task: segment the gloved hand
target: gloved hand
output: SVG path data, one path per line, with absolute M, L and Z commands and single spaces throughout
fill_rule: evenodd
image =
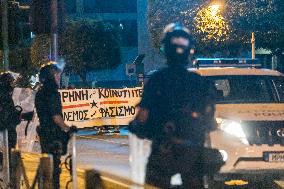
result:
M 129 132 L 133 133 L 134 134 L 138 137 L 142 139 L 148 138 L 149 139 L 148 133 L 146 127 L 135 120 L 131 122 L 130 123 L 128 127 Z
M 67 132 L 70 134 L 77 133 L 78 132 L 78 128 L 75 126 L 73 125 L 69 128 L 71 129 Z
M 218 173 L 221 168 L 225 163 L 225 162 L 222 155 L 219 151 L 219 150 L 212 148 L 203 148 L 203 156 L 204 170 L 203 170 L 206 174 L 211 175 L 215 175 L 213 174 Z

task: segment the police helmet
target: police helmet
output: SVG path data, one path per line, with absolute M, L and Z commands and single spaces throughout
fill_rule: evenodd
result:
M 164 44 L 169 43 L 171 38 L 174 37 L 184 37 L 190 39 L 191 39 L 191 35 L 189 29 L 184 26 L 180 23 L 171 23 L 167 25 L 163 31 L 162 44 Z
M 1 90 L 3 90 L 12 91 L 14 87 L 14 83 L 15 79 L 11 73 L 9 72 L 3 72 L 1 73 L 0 74 L 0 86 Z
M 194 45 L 193 39 L 190 32 L 188 28 L 179 23 L 171 23 L 166 26 L 163 32 L 162 41 L 161 39 L 162 47 L 163 51 L 167 58 L 173 61 L 180 62 L 187 62 L 190 52 Z M 178 45 L 180 44 L 175 44 L 171 41 L 173 37 L 182 37 L 188 40 L 187 44 Z M 178 53 L 177 50 L 178 47 L 183 49 L 182 53 Z
M 42 66 L 41 65 L 39 76 L 39 80 L 42 84 L 46 82 L 54 82 L 55 80 L 54 76 L 56 73 L 60 73 L 63 71 L 57 66 L 56 62 L 52 62 L 52 61 L 48 63 Z

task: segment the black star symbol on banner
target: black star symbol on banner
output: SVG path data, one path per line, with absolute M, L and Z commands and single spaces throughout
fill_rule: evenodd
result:
M 97 104 L 93 99 L 93 102 L 89 104 L 93 105 L 92 106 L 91 108 L 95 107 L 98 108 L 97 105 Z

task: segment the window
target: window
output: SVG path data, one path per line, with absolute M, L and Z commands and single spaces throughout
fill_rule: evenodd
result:
M 87 13 L 130 13 L 136 13 L 137 11 L 137 0 L 84 0 L 84 11 Z
M 268 103 L 277 102 L 277 99 L 275 97 L 275 93 L 272 88 L 270 82 L 270 77 L 266 76 L 215 76 L 208 78 L 214 82 L 217 93 L 217 102 L 220 103 Z

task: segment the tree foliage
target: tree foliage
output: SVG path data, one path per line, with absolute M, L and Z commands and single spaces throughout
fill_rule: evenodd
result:
M 18 85 L 22 87 L 26 87 L 29 86 L 29 82 L 30 76 L 34 73 L 34 69 L 31 63 L 30 54 L 30 46 L 31 42 L 30 35 L 30 31 L 28 23 L 29 19 L 29 12 L 25 9 L 21 9 L 18 2 L 14 1 L 8 1 L 8 33 L 9 55 L 9 70 L 22 74 L 21 75 Z M 2 17 L 1 6 L 0 8 L 0 49 L 3 50 L 2 45 L 3 41 L 2 37 Z M 3 62 L 3 51 L 0 50 L 0 62 Z M 3 70 L 1 63 L 0 70 Z
M 86 80 L 86 75 L 87 71 L 92 70 L 104 69 L 109 68 L 113 68 L 121 63 L 120 58 L 120 46 L 118 33 L 114 27 L 110 24 L 103 22 L 99 21 L 85 20 L 79 20 L 75 21 L 68 21 L 66 24 L 66 29 L 60 37 L 60 52 L 61 56 L 65 58 L 67 71 L 69 71 L 80 75 L 83 80 Z
M 17 86 L 22 87 L 26 87 L 30 86 L 29 79 L 30 81 L 30 78 L 36 71 L 32 65 L 31 63 L 30 54 L 30 48 L 18 48 L 11 50 L 9 53 L 9 70 L 20 74 L 22 76 L 18 79 Z M 0 62 L 3 62 L 3 51 L 0 51 Z M 2 64 L 0 67 L 0 72 L 2 69 Z
M 190 1 L 178 0 L 149 0 L 148 15 L 148 26 L 150 31 L 154 46 L 158 48 L 160 47 L 161 34 L 163 30 L 166 25 L 172 22 L 180 22 L 184 24 L 190 28 L 191 29 L 193 28 L 193 24 L 192 24 L 194 16 L 196 15 L 198 7 L 206 1 L 204 0 L 194 0 Z
M 256 37 L 256 46 L 273 50 L 277 48 L 284 48 L 284 0 L 252 0 L 248 1 L 242 0 L 230 0 L 226 2 L 227 18 L 229 20 L 232 27 L 231 40 L 232 43 L 246 44 L 250 44 L 251 33 L 254 32 Z
M 43 65 L 49 62 L 50 58 L 49 53 L 50 55 L 50 50 L 51 42 L 50 35 L 46 34 L 40 34 L 42 35 L 38 35 L 35 37 L 31 46 L 31 62 L 34 67 L 39 69 L 41 65 Z
M 199 8 L 195 17 L 194 18 L 193 24 L 195 33 L 199 35 L 199 39 L 202 41 L 206 42 L 210 41 L 214 43 L 224 42 L 224 41 L 228 40 L 230 32 L 230 28 L 228 22 L 221 14 L 221 10 L 219 5 L 210 5 L 208 6 Z
M 17 48 L 17 46 L 21 45 L 21 46 L 25 45 L 23 40 L 25 40 L 27 29 L 28 15 L 27 11 L 25 10 L 20 9 L 18 4 L 16 2 L 12 1 L 8 1 L 8 10 L 7 8 L 8 14 L 8 41 L 10 48 Z M 3 44 L 2 35 L 2 14 L 1 5 L 0 7 L 0 49 L 2 49 L 2 42 Z
M 119 36 L 115 29 L 109 24 L 103 22 L 83 20 L 71 21 L 66 22 L 66 30 L 59 35 L 59 56 L 65 59 L 66 65 L 65 70 L 68 72 L 78 74 L 85 83 L 86 80 L 86 75 L 88 71 L 115 67 L 120 64 L 120 53 Z M 50 35 L 46 34 L 39 34 L 34 39 L 31 48 L 31 61 L 33 66 L 37 68 L 50 61 L 50 50 L 51 42 Z
M 284 48 L 284 0 L 253 0 L 249 1 L 245 0 L 229 0 L 223 1 L 220 10 L 213 12 L 210 8 L 212 1 L 206 0 L 191 1 L 177 0 L 166 0 L 162 1 L 156 0 L 149 0 L 149 6 L 148 17 L 149 27 L 155 46 L 159 48 L 160 35 L 164 26 L 169 23 L 178 21 L 183 23 L 190 28 L 197 43 L 197 48 L 202 51 L 215 51 L 223 49 L 229 49 L 232 51 L 242 48 L 249 48 L 250 45 L 251 33 L 255 32 L 257 48 L 260 47 L 269 49 Z

